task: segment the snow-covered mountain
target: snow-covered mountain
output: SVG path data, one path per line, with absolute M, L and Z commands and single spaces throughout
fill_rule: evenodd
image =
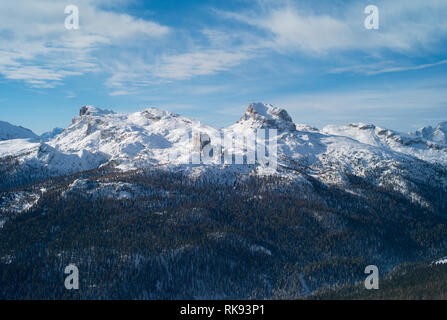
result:
M 423 138 L 437 143 L 442 145 L 446 145 L 447 147 L 447 120 L 446 122 L 442 122 L 440 123 L 434 128 L 430 126 L 421 128 L 422 129 L 417 130 L 414 134 Z
M 39 137 L 30 130 L 20 126 L 16 126 L 9 123 L 8 122 L 0 121 L 0 141 L 14 139 L 35 139 Z
M 193 126 L 193 120 L 165 111 L 152 108 L 130 114 L 116 113 L 112 111 L 103 110 L 90 106 L 86 106 L 81 109 L 79 116 L 73 119 L 72 124 L 60 134 L 47 143 L 56 150 L 68 154 L 77 154 L 84 150 L 96 155 L 108 163 L 112 163 L 123 170 L 145 167 L 155 165 L 187 163 L 189 152 L 189 141 L 184 141 L 186 137 L 191 137 Z M 171 154 L 178 154 L 179 159 L 172 159 Z M 201 128 L 211 130 L 211 127 L 204 126 Z
M 447 122 L 439 124 L 434 130 L 432 127 L 423 128 L 415 133 L 402 133 L 370 124 L 360 123 L 354 123 L 344 126 L 329 125 L 323 128 L 322 132 L 328 134 L 349 137 L 360 142 L 370 145 L 386 149 L 413 156 L 425 161 L 447 165 L 447 146 L 445 138 L 447 131 Z
M 59 128 L 57 127 L 50 131 L 44 133 L 40 135 L 40 137 L 41 141 L 46 142 L 52 139 L 56 136 L 64 131 L 64 129 L 63 128 Z
M 189 146 L 185 144 L 184 137 L 191 134 L 193 121 L 166 111 L 161 111 L 153 108 L 130 114 L 123 114 L 88 106 L 83 106 L 80 111 L 79 115 L 73 119 L 72 124 L 62 132 L 46 142 L 35 139 L 19 139 L 0 142 L 0 162 L 4 163 L 3 181 L 13 180 L 22 175 L 28 177 L 24 182 L 37 178 L 69 174 L 101 167 L 107 165 L 122 170 L 128 170 L 138 168 L 183 163 L 188 163 Z M 178 159 L 173 158 L 171 154 L 176 154 Z M 204 129 L 210 130 L 211 127 L 203 126 Z
M 229 127 L 217 129 L 201 124 L 199 129 L 197 121 L 153 108 L 130 114 L 117 113 L 89 106 L 82 107 L 79 114 L 65 130 L 46 142 L 31 140 L 8 140 L 0 143 L 0 160 L 3 164 L 3 175 L 9 177 L 4 181 L 17 181 L 19 175 L 42 177 L 68 174 L 107 166 L 123 171 L 140 168 L 151 167 L 196 171 L 233 172 L 252 174 L 275 174 L 305 182 L 312 178 L 322 182 L 347 187 L 349 183 L 349 176 L 357 176 L 379 186 L 388 186 L 423 204 L 425 200 L 414 187 L 414 182 L 429 183 L 442 187 L 447 185 L 447 176 L 438 173 L 447 165 L 446 147 L 438 142 L 444 127 L 440 125 L 429 134 L 404 134 L 372 125 L 356 124 L 341 127 L 329 126 L 320 131 L 312 127 L 295 124 L 285 110 L 264 103 L 251 103 L 239 121 Z M 195 146 L 193 135 L 195 129 L 210 137 L 215 132 L 232 135 L 236 139 L 240 139 L 260 128 L 277 130 L 277 169 L 273 171 L 261 162 L 248 166 L 228 166 L 217 161 L 211 166 L 190 165 L 190 152 Z M 428 140 L 425 136 L 437 136 L 437 141 Z M 206 144 L 201 135 L 200 142 L 202 147 Z M 223 148 L 222 152 L 234 151 Z
M 230 127 L 230 129 L 243 131 L 247 129 L 272 128 L 276 129 L 280 131 L 295 131 L 296 127 L 291 118 L 288 114 L 286 110 L 273 106 L 269 104 L 265 104 L 260 102 L 250 103 L 245 114 L 241 118 L 236 124 Z
M 294 122 L 286 110 L 264 103 L 251 103 L 238 122 L 225 128 L 217 129 L 178 115 L 152 108 L 126 115 L 85 105 L 67 128 L 48 140 L 36 138 L 0 141 L 0 264 L 7 265 L 0 295 L 42 298 L 64 296 L 67 290 L 49 279 L 60 272 L 61 266 L 71 263 L 90 269 L 85 298 L 122 297 L 152 299 L 175 299 L 194 297 L 249 299 L 254 297 L 295 299 L 308 296 L 327 286 L 343 286 L 364 281 L 364 266 L 373 263 L 385 274 L 403 262 L 444 261 L 447 240 L 447 161 L 441 141 L 442 126 L 410 134 L 404 134 L 370 125 L 328 126 L 322 130 Z M 239 143 L 264 131 L 258 129 L 268 129 L 268 139 L 263 146 L 277 143 L 276 168 L 258 159 L 254 163 L 238 165 L 220 162 L 226 155 L 242 153 L 235 143 L 222 143 L 222 149 L 214 148 L 216 136 L 232 137 Z M 33 267 L 33 275 L 43 275 L 31 286 L 17 288 L 15 278 L 18 268 Z M 211 145 L 214 161 L 207 165 L 190 164 L 191 151 L 208 150 Z M 121 279 L 104 278 L 104 269 L 113 274 L 131 274 L 124 287 Z M 273 128 L 278 136 L 270 136 Z

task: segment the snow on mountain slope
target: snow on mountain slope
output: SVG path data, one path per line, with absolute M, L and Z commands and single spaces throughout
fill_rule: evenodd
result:
M 447 164 L 447 145 L 440 143 L 442 136 L 442 126 L 438 126 L 435 134 L 435 129 L 429 128 L 421 129 L 420 134 L 406 134 L 383 128 L 370 124 L 358 123 L 354 123 L 346 126 L 341 126 L 329 125 L 323 128 L 322 132 L 328 134 L 349 137 L 353 139 L 366 144 L 391 150 L 416 157 L 422 160 L 434 163 Z M 426 139 L 437 137 L 437 141 Z
M 300 131 L 313 132 L 319 132 L 318 128 L 304 124 L 301 124 L 295 123 L 295 126 L 296 130 Z
M 194 121 L 169 112 L 159 110 L 152 108 L 130 114 L 123 114 L 88 106 L 83 106 L 80 111 L 79 116 L 73 119 L 72 124 L 62 132 L 47 142 L 30 140 L 10 140 L 0 143 L 0 162 L 4 164 L 0 171 L 0 176 L 4 176 L 3 183 L 10 181 L 27 183 L 35 177 L 43 178 L 51 176 L 68 174 L 93 169 L 107 165 L 123 170 L 166 165 L 170 166 L 189 163 L 193 126 L 197 125 Z M 201 124 L 201 131 L 211 131 L 216 129 Z
M 445 187 L 447 183 L 447 177 L 438 175 L 434 169 L 427 163 L 423 163 L 406 148 L 401 152 L 392 149 L 379 138 L 382 132 L 379 128 L 379 134 L 371 134 L 371 130 L 375 130 L 374 126 L 361 126 L 365 131 L 364 137 L 358 134 L 358 128 L 352 128 L 353 132 L 346 131 L 324 130 L 320 133 L 317 129 L 306 126 L 293 124 L 292 120 L 286 111 L 267 105 L 261 106 L 257 104 L 250 105 L 246 113 L 236 124 L 224 129 L 228 133 L 234 133 L 235 135 L 259 128 L 277 129 L 278 135 L 277 143 L 278 153 L 278 174 L 289 176 L 304 176 L 309 175 L 325 183 L 348 186 L 348 174 L 363 178 L 376 185 L 389 187 L 411 198 L 426 207 L 427 202 L 419 195 L 409 177 L 414 181 L 423 182 L 432 178 L 431 182 Z M 396 138 L 390 133 L 385 132 L 385 136 L 390 136 L 392 141 Z M 441 155 L 444 161 L 447 156 Z
M 6 173 L 8 174 L 14 174 L 16 170 L 20 171 L 20 168 L 26 167 L 40 173 L 45 171 L 50 175 L 58 175 L 69 174 L 96 168 L 107 160 L 107 156 L 101 153 L 92 153 L 85 149 L 76 152 L 68 153 L 61 152 L 45 143 L 37 143 L 32 140 L 22 139 L 16 139 L 0 142 L 0 159 L 8 158 L 11 161 L 16 161 L 17 166 Z
M 447 264 L 447 257 L 444 257 L 431 263 L 432 264 L 438 265 L 443 264 Z
M 30 152 L 34 150 L 40 146 L 40 143 L 35 141 L 31 139 L 14 139 L 10 140 L 0 141 L 0 157 L 12 156 L 16 155 L 23 154 Z
M 53 130 L 46 132 L 41 135 L 40 136 L 40 140 L 44 142 L 47 142 L 52 139 L 56 136 L 64 131 L 64 129 L 60 128 L 54 128 Z
M 47 143 L 60 152 L 69 153 L 74 153 L 87 150 L 93 153 L 100 153 L 108 156 L 108 161 L 117 164 L 119 168 L 124 170 L 141 167 L 171 163 L 187 163 L 190 149 L 189 140 L 185 141 L 184 137 L 191 137 L 193 120 L 153 108 L 130 114 L 124 114 L 101 110 L 90 106 L 82 107 L 80 114 L 66 130 Z M 179 159 L 174 159 L 169 155 L 177 153 Z
M 235 124 L 223 130 L 229 133 L 234 133 L 235 137 L 240 137 L 250 130 L 254 130 L 258 128 L 271 129 L 277 129 L 278 134 L 277 138 L 278 161 L 281 168 L 292 168 L 306 171 L 308 173 L 320 175 L 330 169 L 334 169 L 342 171 L 352 171 L 358 173 L 366 170 L 371 166 L 381 161 L 394 160 L 397 155 L 385 151 L 375 146 L 369 146 L 352 139 L 345 137 L 320 133 L 317 129 L 301 125 L 295 125 L 290 117 L 285 110 L 266 105 L 263 108 L 260 103 L 250 105 L 245 115 Z M 328 182 L 337 182 L 342 175 L 340 174 L 338 178 L 333 177 L 334 180 Z M 357 158 L 361 158 L 364 161 L 358 165 Z M 264 113 L 261 115 L 256 110 L 261 109 Z
M 71 125 L 46 143 L 27 140 L 10 140 L 0 143 L 0 162 L 4 163 L 0 173 L 9 176 L 14 181 L 18 180 L 14 175 L 22 174 L 28 177 L 36 172 L 42 172 L 41 177 L 66 174 L 93 169 L 106 165 L 125 171 L 145 167 L 162 167 L 168 170 L 181 170 L 195 177 L 212 172 L 222 176 L 228 174 L 275 174 L 306 182 L 309 176 L 326 183 L 347 186 L 350 174 L 361 177 L 376 185 L 386 185 L 422 204 L 426 203 L 414 186 L 417 182 L 434 184 L 438 187 L 446 187 L 447 178 L 428 162 L 419 159 L 447 164 L 445 150 L 438 145 L 416 135 L 405 135 L 370 125 L 352 125 L 344 127 L 328 126 L 320 132 L 316 128 L 295 124 L 285 110 L 264 103 L 251 103 L 239 121 L 228 127 L 218 130 L 172 113 L 152 108 L 130 114 L 118 113 L 89 106 L 82 107 L 78 117 L 74 118 Z M 192 165 L 190 161 L 191 151 L 199 143 L 202 149 L 210 142 L 206 139 L 217 133 L 232 136 L 241 143 L 248 134 L 254 135 L 257 129 L 276 129 L 278 137 L 268 137 L 267 146 L 277 141 L 277 168 L 271 168 L 268 163 L 258 161 L 251 165 L 227 165 L 220 162 L 224 152 L 236 154 L 245 151 L 226 146 L 211 165 Z M 191 139 L 195 130 L 200 130 L 200 140 Z
M 0 213 L 5 212 L 11 212 L 20 213 L 27 210 L 35 205 L 40 198 L 40 194 L 33 192 L 19 191 L 21 192 L 14 192 L 3 194 L 0 198 Z
M 280 131 L 284 131 L 286 130 L 293 131 L 297 129 L 291 118 L 285 110 L 271 105 L 258 102 L 254 103 L 250 103 L 245 114 L 241 118 L 235 125 L 231 126 L 234 130 L 239 127 L 242 129 L 253 128 L 257 129 L 264 128 L 274 128 Z
M 439 144 L 447 146 L 447 120 L 446 122 L 442 122 L 440 123 L 434 128 L 430 126 L 421 128 L 422 129 L 417 130 L 414 134 L 423 138 L 427 140 L 435 142 Z
M 0 122 L 0 141 L 4 140 L 17 139 L 36 139 L 39 137 L 30 130 L 19 126 L 15 126 L 7 122 L 1 121 Z
M 85 197 L 102 198 L 129 199 L 143 196 L 152 195 L 156 193 L 154 190 L 147 190 L 139 186 L 127 183 L 119 182 L 103 182 L 93 181 L 85 179 L 78 179 L 69 185 L 69 186 L 61 195 L 64 197 L 71 194 L 78 193 Z M 165 195 L 162 192 L 160 195 L 161 196 Z

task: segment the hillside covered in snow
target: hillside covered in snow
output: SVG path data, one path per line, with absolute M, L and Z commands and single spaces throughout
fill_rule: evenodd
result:
M 354 284 L 364 280 L 365 265 L 376 264 L 382 274 L 391 274 L 400 265 L 411 262 L 438 261 L 447 254 L 447 172 L 443 124 L 406 134 L 368 124 L 326 127 L 321 130 L 304 124 L 296 124 L 285 109 L 262 103 L 251 103 L 241 118 L 232 125 L 218 129 L 182 116 L 152 108 L 129 114 L 119 113 L 90 106 L 82 107 L 70 126 L 42 137 L 22 137 L 0 141 L 0 298 L 95 299 L 246 299 L 255 298 L 292 299 L 325 296 L 328 288 Z M 79 291 L 71 293 L 59 283 L 62 267 L 73 262 L 84 272 Z M 17 286 L 25 279 L 32 279 L 27 286 Z M 197 154 L 202 157 L 199 163 L 192 161 Z M 259 156 L 260 149 L 268 155 L 265 159 Z M 248 143 L 253 136 L 257 144 Z
M 166 170 L 182 170 L 194 175 L 212 171 L 216 174 L 239 173 L 254 175 L 276 175 L 305 182 L 312 178 L 328 184 L 338 185 L 346 187 L 349 183 L 349 176 L 361 177 L 378 186 L 388 186 L 421 203 L 426 203 L 411 181 L 423 182 L 445 187 L 447 179 L 440 171 L 444 172 L 447 161 L 447 146 L 442 143 L 446 127 L 441 124 L 435 128 L 422 129 L 415 134 L 404 134 L 367 124 L 353 124 L 346 126 L 328 126 L 320 130 L 304 125 L 295 124 L 286 110 L 263 103 L 251 103 L 239 121 L 229 127 L 216 129 L 195 120 L 153 108 L 130 114 L 119 113 L 90 106 L 82 107 L 78 116 L 73 119 L 72 124 L 47 141 L 35 139 L 11 139 L 0 142 L 0 161 L 3 165 L 0 173 L 4 176 L 2 186 L 18 185 L 49 177 L 71 174 L 99 168 L 112 168 L 123 171 L 145 168 L 162 168 Z M 273 169 L 257 158 L 253 163 L 246 160 L 250 146 L 246 144 L 246 148 L 236 148 L 236 144 L 243 145 L 247 136 L 254 136 L 259 129 L 275 130 L 274 140 L 277 150 L 274 161 L 277 166 Z M 210 163 L 192 164 L 191 152 L 197 149 L 198 143 L 201 152 L 205 148 L 213 150 Z M 212 136 L 233 137 L 233 143 L 217 146 Z M 232 157 L 229 162 L 222 159 L 229 153 L 242 159 L 246 165 L 237 165 Z M 265 144 L 272 145 L 273 139 L 267 137 Z
M 9 123 L 8 122 L 0 121 L 0 141 L 4 140 L 17 139 L 36 139 L 39 137 L 30 130 L 20 126 L 16 126 Z

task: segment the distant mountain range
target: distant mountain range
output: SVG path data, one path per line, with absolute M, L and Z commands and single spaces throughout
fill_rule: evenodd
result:
M 34 139 L 38 138 L 31 130 L 24 128 L 20 126 L 16 126 L 12 125 L 8 122 L 0 121 L 0 141 L 4 140 L 17 139 Z
M 55 128 L 48 132 L 46 132 L 39 136 L 35 134 L 32 130 L 20 126 L 16 126 L 4 121 L 0 121 L 0 141 L 9 140 L 19 139 L 23 139 L 40 140 L 44 142 L 48 141 L 52 139 L 57 135 L 63 132 L 64 129 L 60 128 Z
M 404 134 L 370 124 L 352 124 L 345 126 L 327 126 L 320 130 L 304 125 L 294 123 L 285 110 L 264 103 L 251 103 L 246 112 L 237 123 L 226 128 L 216 129 L 200 123 L 202 132 L 217 131 L 240 139 L 260 128 L 277 130 L 277 157 L 278 167 L 275 171 L 268 170 L 259 162 L 251 166 L 223 166 L 220 161 L 213 161 L 214 165 L 206 166 L 206 170 L 230 171 L 242 170 L 248 174 L 271 174 L 305 180 L 307 175 L 329 184 L 346 185 L 346 174 L 363 177 L 378 185 L 389 185 L 408 196 L 413 195 L 415 201 L 425 202 L 414 191 L 405 176 L 410 176 L 414 179 L 446 186 L 446 177 L 437 175 L 437 168 L 447 166 L 446 121 L 435 128 L 427 127 L 410 134 Z M 68 128 L 54 130 L 39 137 L 26 129 L 3 124 L 3 136 L 10 139 L 0 142 L 0 159 L 9 161 L 8 171 L 2 172 L 7 178 L 3 181 L 16 180 L 27 171 L 27 183 L 33 180 L 33 171 L 39 172 L 38 177 L 42 178 L 75 173 L 106 166 L 116 168 L 123 171 L 154 166 L 174 170 L 179 167 L 192 171 L 198 169 L 193 165 L 187 166 L 193 139 L 185 141 L 184 137 L 191 137 L 198 121 L 153 108 L 130 114 L 117 113 L 90 106 L 84 106 Z M 234 153 L 243 151 L 230 150 Z

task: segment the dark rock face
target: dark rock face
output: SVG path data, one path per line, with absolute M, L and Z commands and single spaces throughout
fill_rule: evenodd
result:
M 88 112 L 89 110 L 88 106 L 84 106 L 82 107 L 81 108 L 79 114 L 79 116 L 87 115 L 90 113 Z

